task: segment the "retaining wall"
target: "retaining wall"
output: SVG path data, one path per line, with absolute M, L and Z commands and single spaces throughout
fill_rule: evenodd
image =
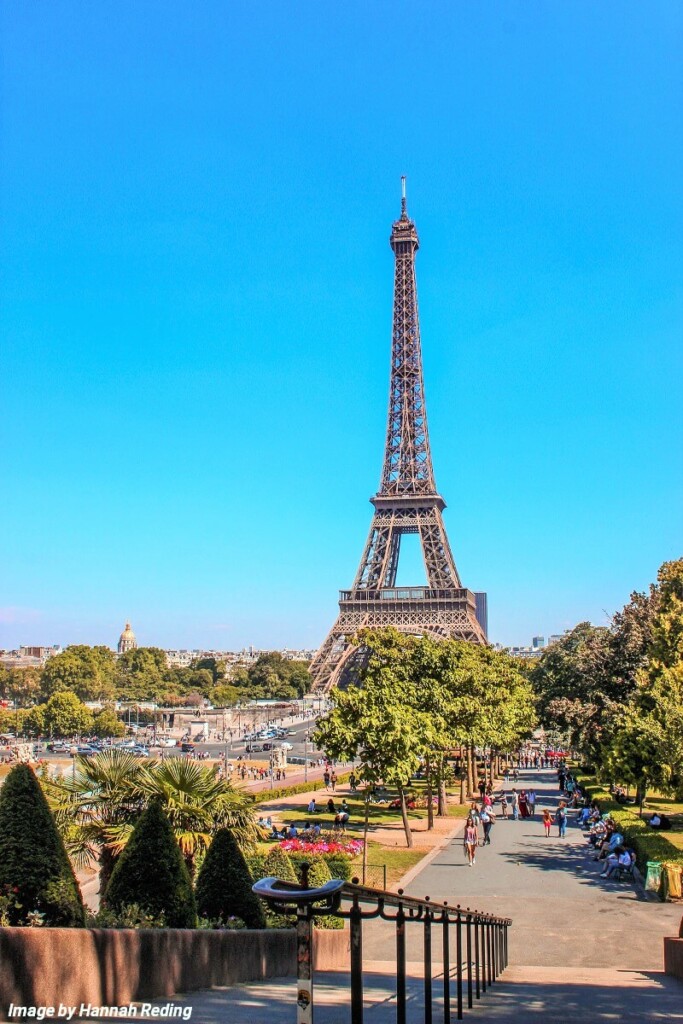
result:
M 293 976 L 296 972 L 296 935 L 293 929 L 219 931 L 168 929 L 139 930 L 113 929 L 0 928 L 0 1015 L 5 1015 L 10 1002 L 20 1006 L 56 1006 L 60 1003 L 71 1005 L 116 1006 L 215 986 L 282 976 Z M 316 931 L 314 962 L 316 970 L 343 969 L 349 962 L 349 931 Z
M 683 938 L 664 937 L 664 970 L 666 974 L 679 978 L 683 981 Z

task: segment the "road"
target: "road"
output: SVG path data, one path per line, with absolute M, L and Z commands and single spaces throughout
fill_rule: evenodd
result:
M 258 740 L 252 741 L 259 744 L 270 742 L 276 746 L 282 742 L 292 743 L 292 750 L 288 751 L 288 758 L 305 758 L 315 762 L 321 754 L 306 737 L 314 729 L 315 719 L 292 721 L 284 720 L 283 727 L 287 727 L 291 735 L 266 741 Z M 225 742 L 213 739 L 209 742 L 195 742 L 195 750 L 199 753 L 208 752 L 211 759 L 215 759 L 227 752 L 228 760 L 235 760 L 240 756 L 247 761 L 252 760 L 267 761 L 271 751 L 250 753 L 246 751 L 247 741 L 242 737 L 233 736 Z M 37 756 L 44 758 L 50 762 L 68 764 L 71 760 L 69 752 L 48 752 L 37 749 L 45 744 L 36 744 Z M 175 756 L 185 756 L 179 747 L 151 748 L 152 755 L 157 756 L 163 752 L 164 757 Z M 141 737 L 144 731 L 140 729 Z

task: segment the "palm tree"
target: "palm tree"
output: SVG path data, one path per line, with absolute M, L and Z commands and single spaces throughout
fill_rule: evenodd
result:
M 95 861 L 99 862 L 100 880 L 100 892 L 104 892 L 115 863 L 145 805 L 140 783 L 142 764 L 130 751 L 114 749 L 89 757 L 77 757 L 73 777 L 59 780 L 43 777 L 42 782 L 67 849 L 77 868 L 82 868 Z
M 170 821 L 192 878 L 197 868 L 197 858 L 203 856 L 217 831 L 222 828 L 229 828 L 243 849 L 252 845 L 260 837 L 260 831 L 254 820 L 253 806 L 250 798 L 218 775 L 217 767 L 179 758 L 169 758 L 144 767 L 139 786 L 147 804 L 158 798 Z
M 74 779 L 48 783 L 48 791 L 67 849 L 79 868 L 96 858 L 100 867 L 100 893 L 104 892 L 115 863 L 126 844 L 140 815 L 153 800 L 159 800 L 170 821 L 191 875 L 195 874 L 198 858 L 204 854 L 216 832 L 221 828 L 229 827 L 243 848 L 250 846 L 260 835 L 249 797 L 218 776 L 217 767 L 179 758 L 142 762 L 129 752 L 115 749 L 89 757 L 78 758 Z

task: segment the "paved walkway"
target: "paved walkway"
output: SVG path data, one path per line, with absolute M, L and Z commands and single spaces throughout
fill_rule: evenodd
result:
M 536 820 L 496 821 L 490 846 L 478 851 L 476 866 L 468 867 L 459 838 L 455 838 L 420 871 L 405 888 L 407 892 L 513 917 L 510 933 L 510 967 L 465 1019 L 511 1024 L 568 1024 L 572 1022 L 683 1022 L 683 984 L 662 974 L 662 936 L 677 934 L 683 906 L 648 900 L 632 883 L 616 883 L 597 878 L 599 866 L 593 862 L 583 833 L 571 821 L 565 839 L 543 837 L 539 808 L 556 807 L 559 796 L 552 770 L 521 772 L 517 789 L 535 785 L 538 795 Z M 295 992 L 293 979 L 188 994 L 173 1001 L 193 1006 L 193 1024 L 291 1024 L 295 1019 Z M 390 925 L 370 922 L 364 937 L 366 1016 L 367 1024 L 389 1024 L 395 1020 L 394 980 L 382 962 L 393 950 L 394 937 Z M 325 974 L 318 977 L 316 987 L 316 1024 L 349 1024 L 349 975 Z M 409 1024 L 421 1023 L 420 927 L 408 928 L 408 954 L 414 976 L 409 981 Z M 439 966 L 435 963 L 435 1007 L 439 1007 Z
M 510 931 L 510 961 L 511 965 L 607 968 L 626 970 L 661 970 L 663 960 L 662 937 L 677 934 L 683 910 L 682 904 L 666 904 L 647 898 L 634 883 L 617 883 L 597 877 L 602 865 L 592 861 L 593 849 L 586 841 L 585 835 L 574 823 L 575 813 L 571 812 L 565 839 L 558 838 L 555 824 L 550 839 L 544 837 L 541 816 L 542 807 L 556 808 L 559 800 L 554 770 L 520 772 L 517 790 L 534 786 L 538 795 L 535 819 L 502 821 L 497 817 L 490 846 L 478 851 L 474 868 L 469 867 L 458 836 L 414 878 L 405 890 L 411 895 L 455 903 L 512 918 L 514 923 Z M 366 957 L 379 959 L 383 941 L 377 929 L 363 945 Z

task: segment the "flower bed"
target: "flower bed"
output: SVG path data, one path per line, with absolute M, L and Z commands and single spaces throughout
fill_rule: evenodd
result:
M 362 853 L 364 842 L 358 839 L 344 840 L 326 839 L 311 841 L 295 839 L 282 840 L 278 845 L 283 850 L 288 853 L 303 853 L 313 855 L 320 855 L 331 854 L 337 857 L 342 856 L 353 858 Z

